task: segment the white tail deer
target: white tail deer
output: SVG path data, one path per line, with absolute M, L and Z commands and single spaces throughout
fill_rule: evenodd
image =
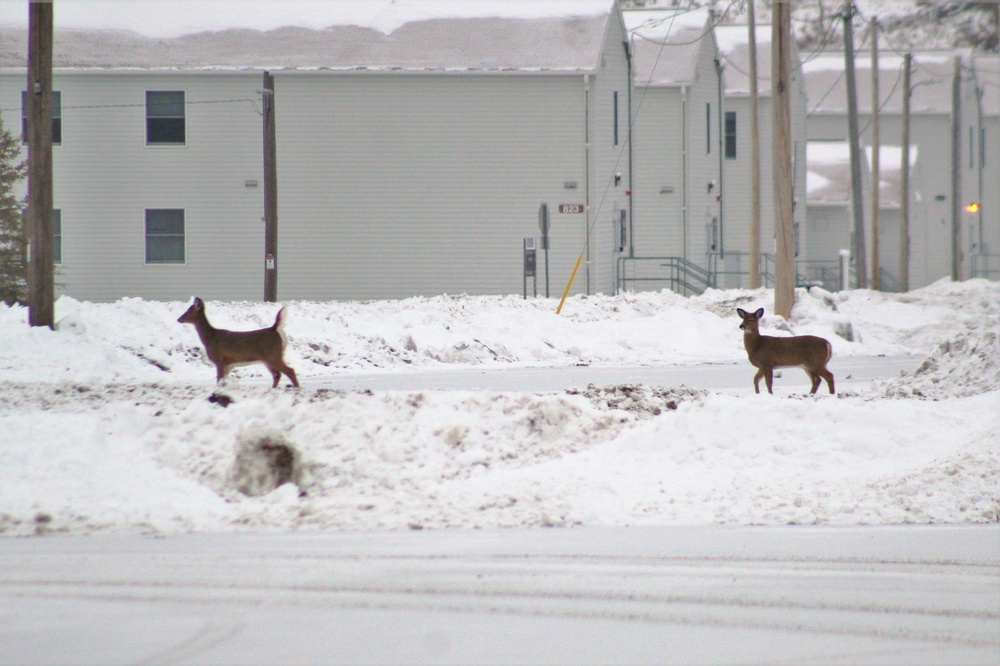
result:
M 193 324 L 204 346 L 209 360 L 217 367 L 217 383 L 221 383 L 233 367 L 259 362 L 264 363 L 273 376 L 273 387 L 277 387 L 282 373 L 286 375 L 295 387 L 299 387 L 295 371 L 285 363 L 283 357 L 287 341 L 284 331 L 284 306 L 279 310 L 274 325 L 269 328 L 242 332 L 214 328 L 209 322 L 205 313 L 205 306 L 202 300 L 196 297 L 187 311 L 179 318 L 177 322 Z
M 759 393 L 759 381 L 763 376 L 769 393 L 772 393 L 773 371 L 776 368 L 801 366 L 808 374 L 812 383 L 810 394 L 815 394 L 820 384 L 821 379 L 825 379 L 831 394 L 835 393 L 833 374 L 825 367 L 832 355 L 832 346 L 826 339 L 811 335 L 787 337 L 762 336 L 759 332 L 759 321 L 765 312 L 762 308 L 753 313 L 748 313 L 737 307 L 737 311 L 742 320 L 740 327 L 744 332 L 744 344 L 751 364 L 758 368 L 754 381 L 755 392 Z

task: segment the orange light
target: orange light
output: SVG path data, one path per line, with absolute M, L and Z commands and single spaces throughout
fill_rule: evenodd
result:
M 966 208 L 967 211 L 971 213 L 977 213 L 980 209 L 980 204 L 977 202 L 971 202 Z

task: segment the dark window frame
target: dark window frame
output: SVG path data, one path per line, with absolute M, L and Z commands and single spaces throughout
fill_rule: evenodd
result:
M 186 210 L 181 208 L 147 208 L 144 215 L 145 263 L 149 265 L 175 265 L 187 263 L 186 250 Z M 179 221 L 179 232 L 175 226 Z
M 146 146 L 186 146 L 186 92 L 182 90 L 145 90 Z M 166 96 L 175 97 L 172 100 Z M 176 96 L 180 96 L 178 103 Z
M 616 148 L 619 144 L 619 94 L 617 90 L 613 92 L 613 133 L 614 142 L 613 144 Z
M 61 90 L 52 90 L 52 141 L 53 145 L 62 145 L 62 139 Z M 27 123 L 28 119 L 27 102 L 27 91 L 21 91 L 21 122 L 22 144 L 27 144 Z
M 725 146 L 724 153 L 726 159 L 735 160 L 738 154 L 737 147 L 737 113 L 734 111 L 726 111 L 724 122 L 724 142 Z
M 706 154 L 711 154 L 711 146 L 712 148 L 711 135 L 712 120 L 711 113 L 711 103 L 707 101 L 706 106 Z
M 59 265 L 63 264 L 62 249 L 63 240 L 62 223 L 62 210 L 57 208 L 53 208 L 53 222 L 52 251 L 53 263 Z

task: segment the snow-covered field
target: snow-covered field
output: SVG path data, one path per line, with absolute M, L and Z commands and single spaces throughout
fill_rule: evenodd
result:
M 791 321 L 765 316 L 764 333 L 820 334 L 832 341 L 835 358 L 919 355 L 916 372 L 860 383 L 838 375 L 838 395 L 805 396 L 805 373 L 791 368 L 775 381 L 776 395 L 754 395 L 735 309 L 772 308 L 770 291 L 713 291 L 689 300 L 667 292 L 571 298 L 557 316 L 554 299 L 448 296 L 379 302 L 292 302 L 288 304 L 289 362 L 297 371 L 303 387 L 272 390 L 263 366 L 240 367 L 218 390 L 193 327 L 176 323 L 187 304 L 126 299 L 109 305 L 59 299 L 56 331 L 28 327 L 26 308 L 0 306 L 0 534 L 276 530 L 746 524 L 996 523 L 1000 514 L 1000 284 L 977 280 L 960 283 L 944 281 L 908 294 L 799 292 Z M 529 368 L 549 371 L 707 364 L 745 374 L 745 388 L 623 384 L 567 385 L 561 391 L 417 390 L 343 390 L 324 385 L 336 379 L 365 375 Z M 239 330 L 270 325 L 278 308 L 271 303 L 207 303 L 214 325 Z

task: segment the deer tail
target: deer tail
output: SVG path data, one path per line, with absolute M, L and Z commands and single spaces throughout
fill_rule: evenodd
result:
M 287 346 L 287 335 L 285 331 L 286 315 L 286 308 L 284 305 L 278 312 L 276 316 L 275 322 L 272 328 L 278 333 L 282 341 L 282 350 Z

